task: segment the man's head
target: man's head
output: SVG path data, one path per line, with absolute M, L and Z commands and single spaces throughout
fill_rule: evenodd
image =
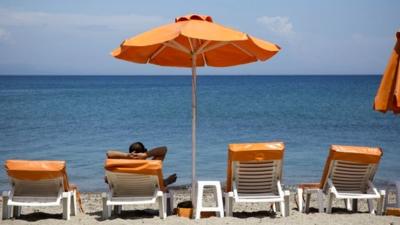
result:
M 131 144 L 129 148 L 129 153 L 143 153 L 147 152 L 147 150 L 144 145 L 140 142 L 136 142 L 132 144 Z

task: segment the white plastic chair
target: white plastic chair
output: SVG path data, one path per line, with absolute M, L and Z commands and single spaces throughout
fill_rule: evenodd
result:
M 77 198 L 76 190 L 69 191 L 65 191 L 64 177 L 60 176 L 52 179 L 28 180 L 24 179 L 19 179 L 9 176 L 9 179 L 11 187 L 11 191 L 4 191 L 2 194 L 2 200 L 3 204 L 2 211 L 3 211 L 2 218 L 7 219 L 13 217 L 17 218 L 21 215 L 21 206 L 37 207 L 58 206 L 62 205 L 63 209 L 63 219 L 69 220 L 71 215 L 75 216 L 77 212 Z M 32 162 L 33 165 L 45 164 L 48 162 L 32 161 L 23 161 L 23 163 L 28 163 Z M 41 171 L 36 171 L 36 175 L 39 173 L 47 173 L 43 170 Z M 65 162 L 51 162 L 54 163 L 59 163 L 65 166 Z M 18 162 L 16 159 L 13 163 Z
M 159 206 L 159 215 L 161 219 L 166 219 L 166 194 L 160 188 L 158 175 L 147 175 L 134 173 L 130 172 L 131 173 L 112 172 L 106 170 L 106 177 L 109 185 L 109 189 L 108 193 L 102 193 L 103 205 L 103 219 L 108 219 L 111 215 L 111 209 L 114 205 L 114 213 L 118 215 L 121 211 L 123 205 L 152 204 L 158 202 Z
M 233 203 L 251 202 L 256 203 L 266 202 L 267 203 L 274 203 L 274 209 L 280 209 L 283 217 L 289 216 L 289 197 L 290 193 L 288 190 L 284 191 L 281 184 L 282 172 L 282 164 L 284 147 L 283 143 L 258 143 L 256 144 L 239 144 L 240 148 L 244 147 L 244 152 L 248 151 L 250 154 L 254 155 L 254 158 L 269 158 L 269 151 L 281 151 L 279 158 L 272 160 L 248 160 L 248 157 L 245 161 L 235 160 L 231 160 L 232 166 L 232 191 L 225 193 L 225 209 L 227 216 L 232 216 Z M 230 149 L 235 147 L 230 145 Z
M 306 193 L 306 203 L 305 212 L 309 211 L 310 198 L 312 193 L 318 193 L 319 212 L 323 212 L 324 197 L 326 197 L 326 213 L 332 213 L 332 204 L 333 198 L 343 199 L 348 210 L 357 211 L 357 203 L 358 199 L 367 199 L 369 210 L 373 215 L 375 211 L 372 200 L 377 199 L 378 201 L 376 214 L 381 215 L 382 211 L 385 194 L 385 190 L 378 191 L 372 182 L 374 176 L 376 171 L 382 154 L 380 148 L 373 148 L 353 146 L 346 146 L 332 145 L 331 149 L 320 184 L 311 185 L 303 184 L 299 185 L 298 192 L 299 211 L 303 213 L 303 193 Z

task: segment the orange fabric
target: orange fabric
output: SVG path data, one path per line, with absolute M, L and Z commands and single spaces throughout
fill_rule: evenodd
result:
M 78 189 L 77 185 L 70 183 L 69 185 L 69 189 L 70 191 L 75 190 L 76 192 L 76 196 L 79 206 L 80 211 L 83 213 L 84 213 L 83 204 L 81 198 L 80 191 Z
M 192 67 L 192 57 L 190 53 L 181 51 L 163 44 L 169 44 L 173 41 L 178 43 L 185 48 L 193 52 L 200 49 L 210 49 L 202 54 L 198 54 L 196 62 L 196 66 L 207 66 L 223 67 L 244 64 L 260 60 L 264 61 L 275 55 L 280 49 L 280 47 L 272 43 L 255 38 L 241 32 L 214 23 L 210 16 L 194 14 L 176 18 L 174 23 L 168 24 L 143 33 L 124 41 L 120 46 L 111 53 L 115 57 L 124 60 L 139 63 L 150 63 L 163 66 L 188 67 Z M 205 41 L 210 41 L 204 48 L 200 47 L 207 42 Z M 218 45 L 221 45 L 216 48 L 212 48 Z
M 69 190 L 69 186 L 68 179 L 66 172 L 66 165 L 65 161 L 42 161 L 20 160 L 8 160 L 5 162 L 5 166 L 8 176 L 18 179 L 23 180 L 39 180 L 54 179 L 59 177 L 63 177 L 64 181 L 64 190 L 67 191 Z
M 386 68 L 382 78 L 381 83 L 375 98 L 374 105 L 374 110 L 383 112 L 392 111 L 395 113 L 400 113 L 400 71 L 399 67 L 400 61 L 400 32 L 397 32 L 396 37 L 397 37 L 397 41 L 394 48 Z
M 263 143 L 247 143 L 233 144 L 229 144 L 228 149 L 228 155 L 227 174 L 226 191 L 228 192 L 232 190 L 232 182 L 233 176 L 232 165 L 234 161 L 239 161 L 243 162 L 248 161 L 276 160 L 283 159 L 284 152 L 285 146 L 283 142 L 267 142 Z
M 299 188 L 306 189 L 319 189 L 320 187 L 320 183 L 302 183 L 298 185 Z
M 347 161 L 356 163 L 365 164 L 377 164 L 380 160 L 383 153 L 380 148 L 367 147 L 357 146 L 350 146 L 332 145 L 330 149 L 329 155 L 326 162 L 320 184 L 320 188 L 322 189 L 328 178 L 328 174 L 332 160 L 336 160 Z
M 68 177 L 66 171 L 66 161 L 44 161 L 22 160 L 7 160 L 5 163 L 5 168 L 9 177 L 22 180 L 30 180 L 34 181 L 37 180 L 41 180 L 54 179 L 59 177 L 63 177 L 64 191 L 69 191 L 76 190 L 78 203 L 82 212 L 84 212 L 83 209 L 79 191 L 76 185 L 69 184 Z
M 400 216 L 400 208 L 387 208 L 386 211 L 386 215 L 389 216 Z
M 162 167 L 162 161 L 160 160 L 148 160 L 126 159 L 106 159 L 104 168 L 108 171 L 114 172 L 125 173 L 131 173 L 147 175 L 154 175 L 158 177 L 159 185 L 161 190 L 165 189 L 163 180 Z

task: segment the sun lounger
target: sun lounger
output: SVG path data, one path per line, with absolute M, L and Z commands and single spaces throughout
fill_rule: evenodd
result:
M 114 206 L 114 212 L 118 215 L 121 211 L 123 205 L 144 204 L 154 204 L 157 200 L 159 204 L 159 218 L 166 219 L 166 195 L 164 192 L 162 169 L 162 161 L 156 160 L 141 160 L 119 159 L 107 159 L 105 163 L 105 169 L 106 177 L 109 187 L 109 193 L 102 193 L 103 203 L 103 218 L 106 219 L 111 215 L 111 207 Z
M 251 143 L 229 144 L 227 178 L 225 198 L 225 210 L 227 216 L 232 216 L 232 211 L 233 203 L 250 202 L 266 202 L 274 203 L 274 208 L 279 208 L 283 216 L 289 216 L 289 191 L 283 191 L 281 182 L 282 180 L 282 165 L 285 147 L 282 142 L 272 142 L 268 143 Z M 281 207 L 276 207 L 277 204 Z
M 324 198 L 326 195 L 327 201 L 327 207 L 326 212 L 331 214 L 332 208 L 332 203 L 333 197 L 344 200 L 348 210 L 357 211 L 357 199 L 367 199 L 370 212 L 375 213 L 372 201 L 374 199 L 378 200 L 377 214 L 381 215 L 385 192 L 383 191 L 379 192 L 372 182 L 380 160 L 382 155 L 382 150 L 378 148 L 332 145 L 325 166 L 320 183 L 300 184 L 298 188 L 298 195 L 299 211 L 303 212 L 303 193 L 306 194 L 306 203 L 305 212 L 309 211 L 310 198 L 312 193 L 318 193 L 318 204 L 319 212 L 323 212 L 324 208 Z
M 65 161 L 40 161 L 18 160 L 7 160 L 5 163 L 5 167 L 8 175 L 11 187 L 11 191 L 4 191 L 2 196 L 3 200 L 3 219 L 7 219 L 13 216 L 16 217 L 20 216 L 22 206 L 60 206 L 62 203 L 63 209 L 63 218 L 69 220 L 71 215 L 76 215 L 77 205 L 77 190 L 69 185 L 66 170 L 66 165 Z

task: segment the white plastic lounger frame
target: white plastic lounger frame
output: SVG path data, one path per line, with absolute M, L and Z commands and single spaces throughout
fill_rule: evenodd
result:
M 166 194 L 159 190 L 158 177 L 153 175 L 146 175 L 130 173 L 122 173 L 106 171 L 106 175 L 110 190 L 106 193 L 102 193 L 103 205 L 103 219 L 109 218 L 111 214 L 111 207 L 114 206 L 114 213 L 118 215 L 122 209 L 122 205 L 149 204 L 159 203 L 159 215 L 161 219 L 166 219 Z
M 322 190 L 316 189 L 305 190 L 306 194 L 306 212 L 308 212 L 311 194 L 314 192 L 318 192 L 319 212 L 323 212 L 323 199 L 325 194 L 327 199 L 326 206 L 327 206 L 326 213 L 332 213 L 332 202 L 333 198 L 344 199 L 347 210 L 357 211 L 357 199 L 367 199 L 368 203 L 368 207 L 371 214 L 375 214 L 375 211 L 372 200 L 377 198 L 378 202 L 376 214 L 381 215 L 384 201 L 385 191 L 378 192 L 377 188 L 373 185 L 372 180 L 376 171 L 378 164 L 361 164 L 347 161 L 333 160 L 331 163 L 327 180 Z M 302 199 L 303 189 L 299 187 L 298 192 L 299 209 L 302 211 Z
M 75 216 L 77 211 L 76 198 L 76 190 L 64 192 L 63 178 L 62 177 L 54 179 L 42 180 L 37 181 L 21 180 L 10 177 L 10 182 L 12 187 L 11 191 L 4 191 L 2 195 L 3 201 L 3 219 L 8 219 L 12 217 L 19 217 L 21 213 L 21 207 L 24 206 L 36 207 L 59 206 L 62 204 L 63 208 L 63 219 L 69 220 L 71 215 Z
M 268 160 L 264 161 L 251 161 L 241 162 L 233 161 L 233 191 L 231 192 L 225 193 L 225 211 L 228 217 L 232 215 L 233 202 L 270 202 L 279 205 L 280 207 L 273 206 L 275 209 L 279 207 L 283 217 L 289 216 L 289 191 L 283 191 L 280 181 L 280 177 L 282 169 L 281 166 L 281 160 Z

